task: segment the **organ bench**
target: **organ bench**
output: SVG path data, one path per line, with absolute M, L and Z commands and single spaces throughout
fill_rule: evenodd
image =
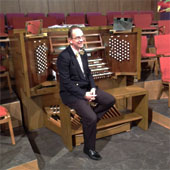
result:
M 97 125 L 97 138 L 108 136 L 122 132 L 129 131 L 131 127 L 131 123 L 134 122 L 142 129 L 147 130 L 148 128 L 148 95 L 147 91 L 143 88 L 135 86 L 128 86 L 122 87 L 112 89 L 104 90 L 114 96 L 115 96 L 116 100 L 131 98 L 132 102 L 131 103 L 131 107 L 130 112 L 128 109 L 128 113 L 122 113 L 114 106 L 104 115 Z M 73 111 L 69 108 L 63 104 L 60 98 L 58 98 L 58 103 L 56 103 L 57 108 L 55 109 L 50 106 L 44 108 L 46 113 L 45 124 L 46 127 L 61 136 L 66 147 L 71 151 L 73 148 L 73 146 L 80 145 L 83 141 L 83 134 L 82 127 L 80 121 L 80 117 Z

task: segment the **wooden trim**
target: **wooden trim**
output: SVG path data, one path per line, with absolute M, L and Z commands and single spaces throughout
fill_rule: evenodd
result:
M 37 160 L 34 160 L 29 162 L 13 167 L 7 170 L 39 170 L 38 164 Z
M 20 38 L 21 50 L 21 55 L 23 63 L 23 69 L 24 73 L 25 77 L 24 75 L 25 81 L 24 82 L 25 86 L 24 84 L 26 91 L 23 92 L 27 92 L 26 93 L 28 97 L 32 96 L 30 94 L 30 87 L 29 83 L 28 70 L 26 56 L 25 45 L 24 34 L 22 33 L 19 34 Z
M 100 130 L 97 132 L 96 137 L 97 139 L 100 138 L 108 136 L 115 134 L 122 133 L 120 132 L 130 131 L 130 123 L 124 123 L 126 124 L 121 124 L 121 125 L 105 129 L 101 130 Z M 81 135 L 75 135 L 75 144 L 76 146 L 79 145 L 84 142 L 83 135 L 84 134 L 79 134 Z
M 170 129 L 170 118 L 167 117 L 157 112 L 153 111 L 152 117 L 152 121 L 168 129 Z

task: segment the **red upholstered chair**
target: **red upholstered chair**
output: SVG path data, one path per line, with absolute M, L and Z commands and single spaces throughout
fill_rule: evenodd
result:
M 56 24 L 60 25 L 65 23 L 65 14 L 63 13 L 48 13 L 48 16 L 51 17 L 56 17 L 56 21 L 57 23 Z
M 87 12 L 86 15 L 88 21 L 88 17 L 91 16 L 102 16 L 101 12 Z
M 67 16 L 66 19 L 66 24 L 85 24 L 85 16 Z
M 86 15 L 82 12 L 73 12 L 68 14 L 70 15 L 68 16 L 84 16 Z
M 45 15 L 44 13 L 27 13 L 27 17 L 31 18 L 33 20 L 42 19 L 46 16 Z
M 25 25 L 26 21 L 28 21 L 32 20 L 32 18 L 26 17 L 18 17 L 20 18 L 16 17 L 13 17 L 12 20 L 12 25 L 13 29 L 25 29 Z
M 134 18 L 133 22 L 135 26 L 142 29 L 143 30 L 152 31 L 156 31 L 157 30 L 156 27 L 152 26 L 151 27 L 152 21 L 152 15 L 150 14 L 137 14 L 133 16 L 135 17 Z
M 159 34 L 170 34 L 170 20 L 159 20 L 158 23 Z
M 154 12 L 152 11 L 139 11 L 140 14 L 147 14 L 151 15 L 152 19 L 152 24 L 155 25 L 156 24 L 157 25 L 158 24 L 156 20 L 154 20 Z
M 158 74 L 158 60 L 156 54 L 152 53 L 148 53 L 147 51 L 148 47 L 148 41 L 146 36 L 142 36 L 141 39 L 141 63 L 145 63 L 145 62 L 149 63 L 152 62 L 154 66 L 154 70 L 156 77 Z
M 107 12 L 106 17 L 107 15 L 107 19 L 108 25 L 113 25 L 113 21 L 114 17 L 121 17 L 122 15 L 122 13 L 117 11 L 113 12 L 109 12 L 111 11 Z
M 5 18 L 4 14 L 0 14 L 0 37 L 8 37 L 8 35 L 9 34 L 5 33 Z
M 50 26 L 57 25 L 57 21 L 56 17 L 51 17 L 47 16 L 49 17 L 44 17 L 43 20 L 43 28 L 48 28 Z
M 133 16 L 140 13 L 137 11 L 125 11 L 124 10 L 123 15 L 126 15 L 133 19 L 135 17 Z
M 23 13 L 7 13 L 6 15 L 7 23 L 8 27 L 11 28 L 12 28 L 12 21 L 13 23 L 12 19 L 13 21 L 13 17 L 19 17 L 17 18 L 22 17 L 24 17 L 26 15 Z
M 158 99 L 160 99 L 162 93 L 165 88 L 167 87 L 169 88 L 168 97 L 168 107 L 170 107 L 170 57 L 160 57 L 160 67 L 162 78 L 162 84 L 159 95 L 158 94 Z
M 152 18 L 153 21 L 154 16 L 154 12 L 152 11 L 139 11 L 140 14 L 150 14 Z
M 167 35 L 156 35 L 154 36 L 154 40 L 156 51 L 157 56 L 170 56 L 170 34 L 165 34 Z
M 0 124 L 8 123 L 10 133 L 11 137 L 12 144 L 15 145 L 15 141 L 13 129 L 12 124 L 11 117 L 8 111 L 5 107 L 1 106 L 0 107 Z
M 92 16 L 89 16 L 87 22 L 88 20 L 88 25 L 91 26 L 106 26 L 107 24 L 107 20 L 106 16 L 100 15 L 102 16 L 98 15 L 94 16 L 96 15 Z

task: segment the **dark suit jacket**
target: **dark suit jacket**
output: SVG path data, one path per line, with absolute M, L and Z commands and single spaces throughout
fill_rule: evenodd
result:
M 69 45 L 63 52 L 61 52 L 57 60 L 57 65 L 59 73 L 60 87 L 60 95 L 64 104 L 72 103 L 79 99 L 84 99 L 84 98 L 86 91 L 90 90 L 90 89 L 95 87 L 95 84 L 90 70 L 88 66 L 87 53 L 86 55 L 86 51 L 84 55 L 81 56 L 81 57 L 84 70 L 85 76 L 83 74 L 80 67 L 75 55 L 73 51 Z

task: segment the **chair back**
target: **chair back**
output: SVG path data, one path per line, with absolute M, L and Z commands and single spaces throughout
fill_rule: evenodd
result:
M 134 21 L 133 22 L 136 27 L 143 28 L 149 28 L 152 22 L 152 18 L 151 14 L 138 14 L 134 15 Z
M 154 41 L 156 50 L 156 54 L 159 55 L 170 55 L 170 34 L 165 34 L 167 35 L 155 35 L 154 37 Z
M 85 16 L 85 13 L 81 12 L 73 12 L 68 14 L 70 15 L 68 16 Z
M 141 36 L 141 57 L 144 57 L 146 55 L 147 45 L 147 37 L 145 36 Z
M 16 17 L 13 17 L 12 21 L 12 25 L 13 29 L 25 29 L 26 25 L 26 21 L 28 21 L 32 20 L 32 18 L 26 17 L 18 17 L 20 18 Z
M 27 17 L 32 18 L 32 20 L 42 19 L 46 16 L 45 15 L 44 13 L 29 13 L 28 12 Z
M 162 81 L 165 82 L 170 82 L 170 57 L 160 57 L 160 68 L 162 76 Z
M 107 11 L 106 17 L 107 15 L 107 19 L 108 25 L 113 25 L 113 21 L 114 17 L 120 17 L 121 19 L 122 13 L 117 11 L 113 12 L 109 11 L 108 13 Z
M 85 24 L 85 16 L 67 16 L 66 19 L 66 24 Z
M 65 14 L 63 13 L 48 13 L 48 16 L 51 17 L 56 17 L 56 21 L 57 23 L 56 24 L 60 25 L 65 23 Z
M 159 20 L 158 22 L 159 34 L 170 34 L 170 20 Z
M 5 31 L 5 18 L 4 14 L 0 14 L 0 33 L 4 33 Z
M 48 17 L 44 17 L 43 20 L 43 28 L 48 28 L 50 26 L 56 25 L 57 24 L 57 20 L 56 17 L 51 17 L 53 16 L 50 17 L 49 15 Z
M 152 18 L 153 21 L 154 18 L 154 12 L 152 11 L 139 11 L 140 14 L 150 14 Z
M 88 17 L 91 16 L 102 16 L 101 12 L 87 12 L 86 15 L 88 21 Z
M 12 22 L 13 18 L 14 17 L 19 17 L 17 18 L 21 17 L 24 17 L 26 15 L 23 13 L 7 13 L 6 15 L 7 23 L 8 27 L 12 27 L 12 24 L 13 20 Z
M 92 16 L 89 16 L 88 18 L 88 22 L 89 26 L 106 26 L 107 24 L 107 20 L 106 16 L 104 16 L 100 15 L 102 16 L 98 15 L 94 16 L 96 15 Z
M 133 16 L 139 13 L 140 12 L 136 11 L 125 11 L 124 10 L 123 15 L 128 16 L 133 19 L 135 17 Z

